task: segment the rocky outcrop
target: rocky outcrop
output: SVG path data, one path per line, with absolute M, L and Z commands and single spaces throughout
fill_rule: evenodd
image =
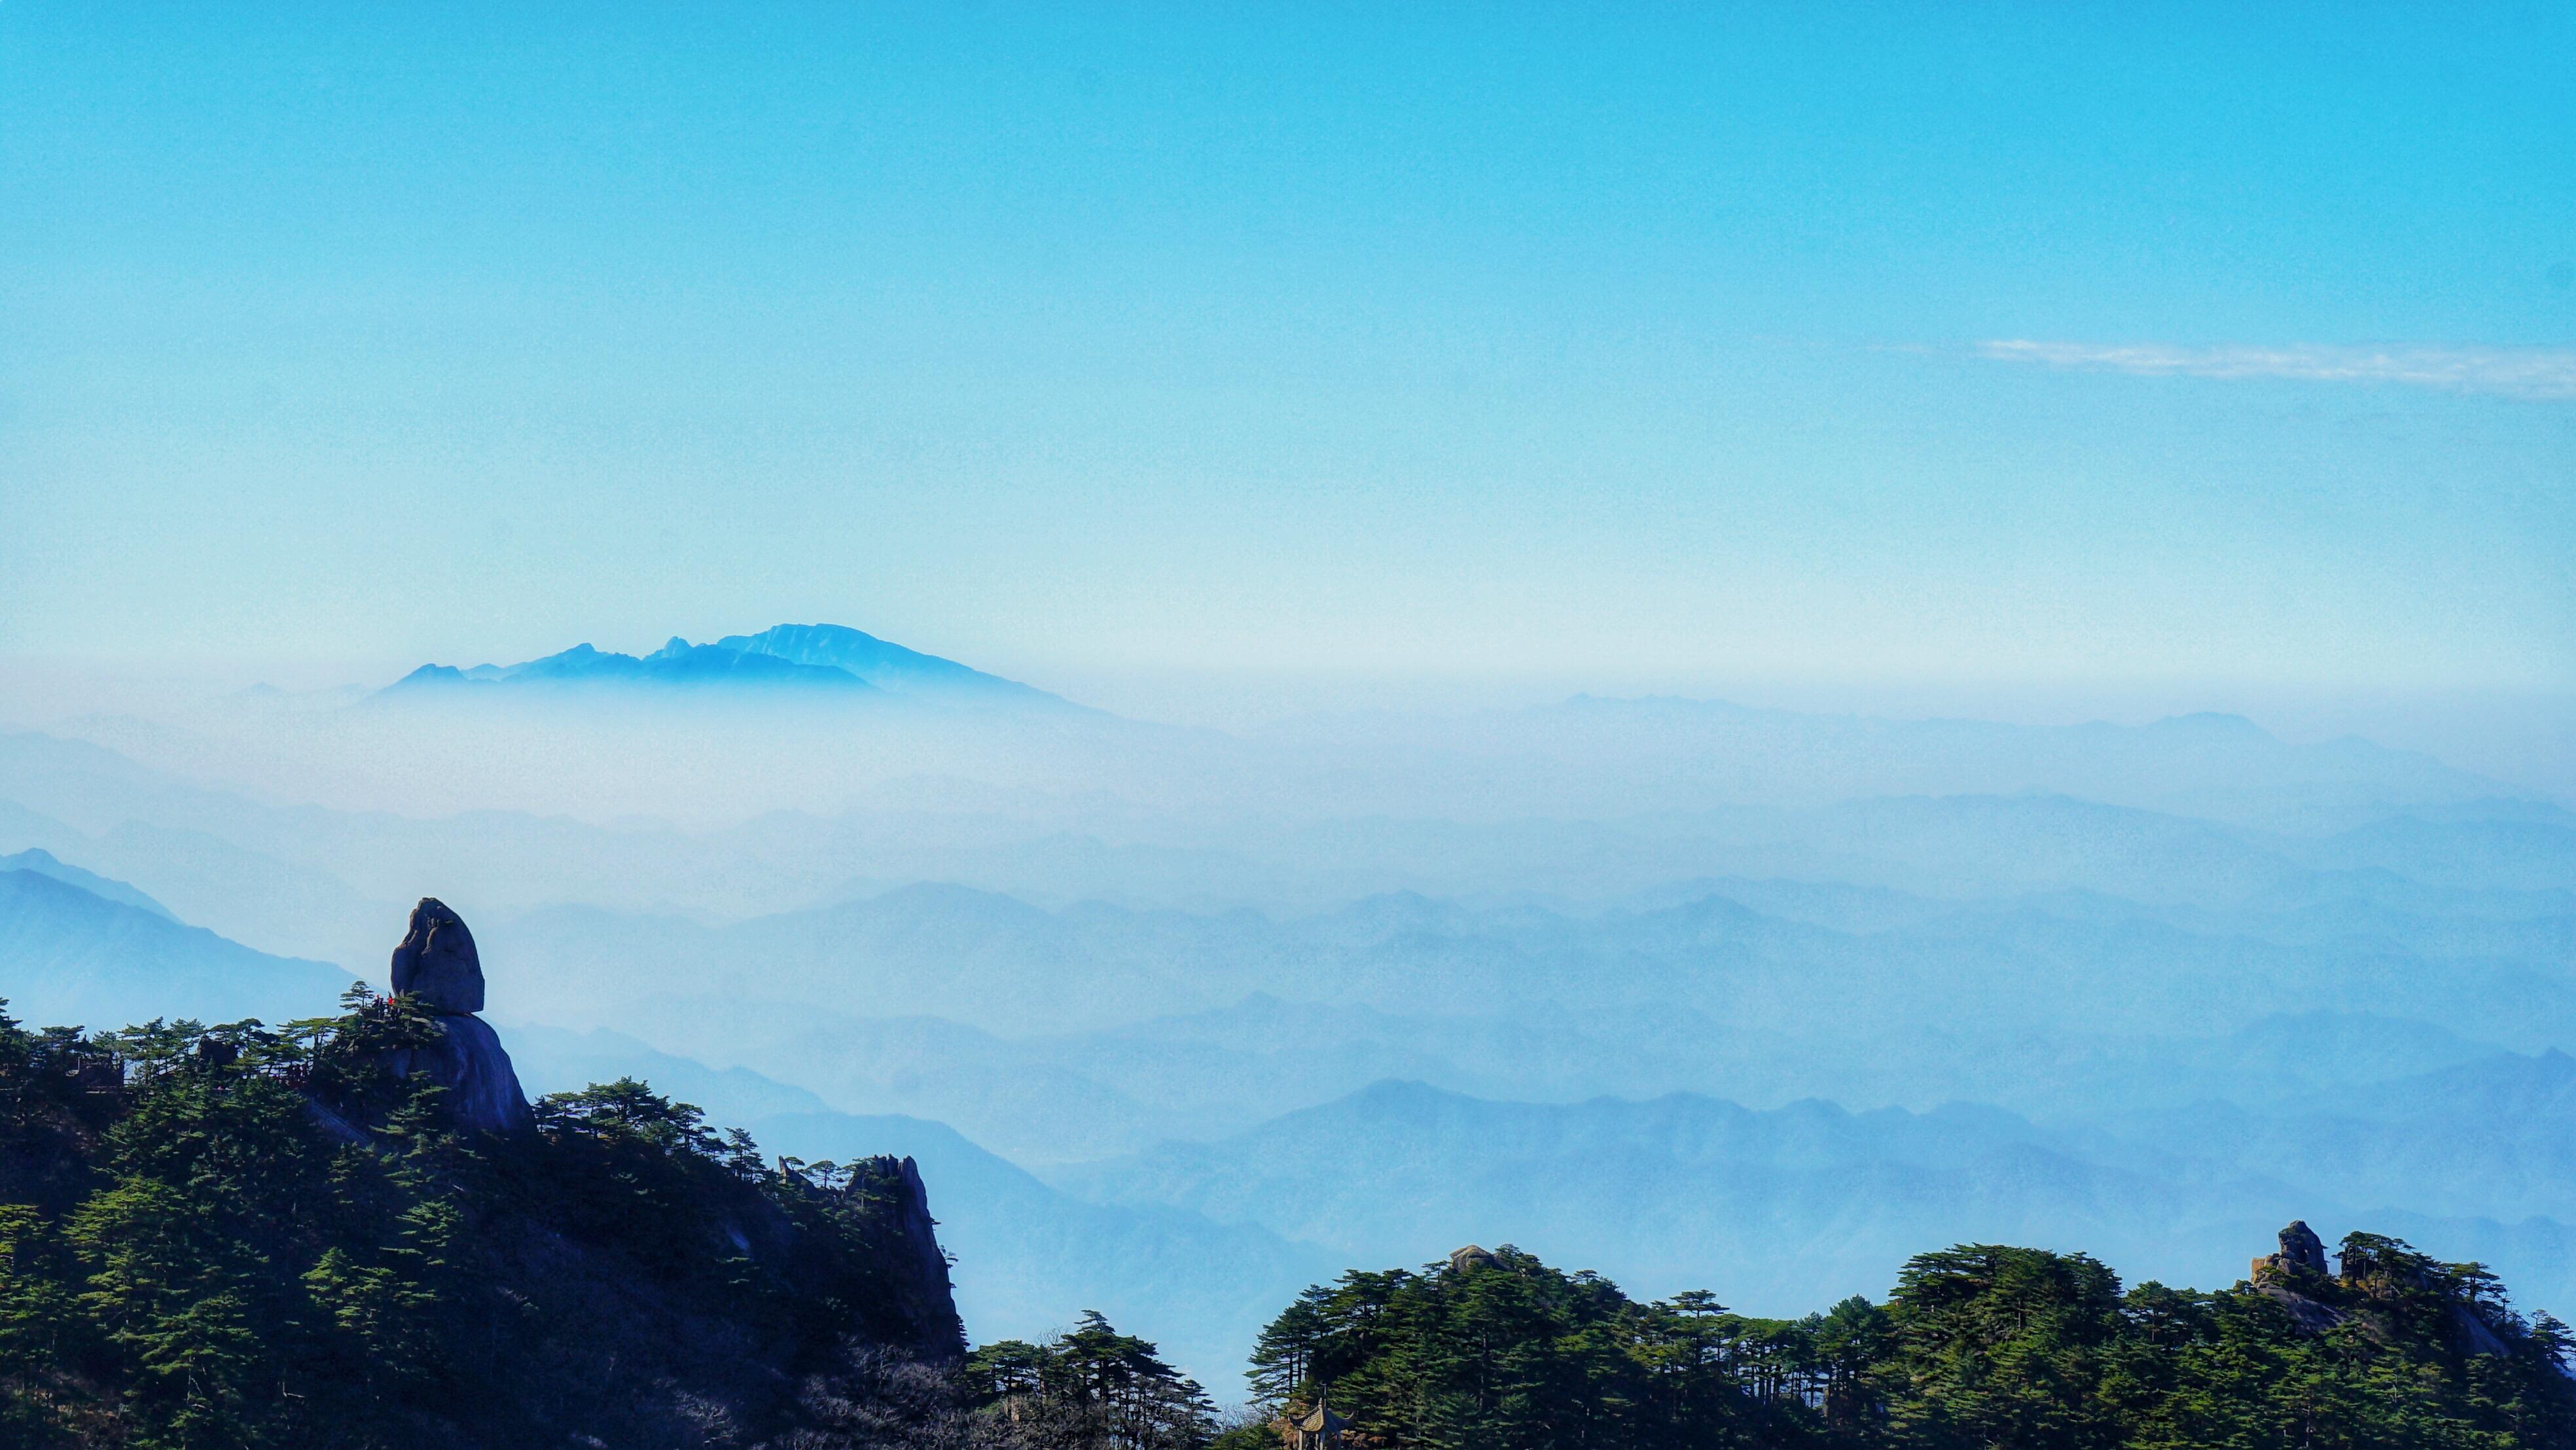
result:
M 1452 1273 L 1463 1274 L 1473 1269 L 1498 1267 L 1500 1262 L 1496 1255 L 1477 1245 L 1470 1244 L 1453 1251 L 1448 1257 L 1449 1268 Z
M 2321 1334 L 2343 1322 L 2347 1316 L 2344 1310 L 2274 1280 L 2258 1279 L 2254 1282 L 2254 1291 L 2279 1304 L 2299 1329 L 2310 1334 Z
M 887 1282 L 889 1306 L 898 1325 L 889 1325 L 900 1345 L 917 1359 L 930 1363 L 953 1364 L 964 1358 L 963 1325 L 954 1303 L 948 1260 L 936 1239 L 936 1224 L 928 1209 L 926 1188 L 914 1158 L 879 1156 L 853 1163 L 845 1192 L 869 1202 L 873 1244 Z
M 389 1054 L 388 1067 L 400 1077 L 423 1075 L 446 1092 L 445 1104 L 459 1126 L 485 1131 L 516 1132 L 534 1129 L 534 1118 L 509 1058 L 494 1030 L 477 1016 L 448 1014 L 437 1019 L 444 1035 L 436 1045 Z
M 2513 1351 L 2486 1321 L 2466 1305 L 2454 1304 L 2448 1310 L 2456 1345 L 2465 1353 L 2475 1355 L 2508 1356 Z
M 411 914 L 406 935 L 393 951 L 391 962 L 392 991 L 412 997 L 430 1012 L 462 1016 L 480 1012 L 485 1004 L 485 983 L 473 937 L 457 914 L 435 898 L 422 898 Z
M 2426 1268 L 2400 1262 L 2393 1274 L 2386 1265 L 2359 1260 L 2348 1246 L 2342 1275 L 2332 1271 L 2321 1239 L 2302 1221 L 2294 1221 L 2279 1233 L 2277 1252 L 2252 1260 L 2250 1288 L 2281 1306 L 2301 1331 L 2321 1335 L 2359 1314 L 2367 1320 L 2374 1312 L 2371 1296 L 2393 1282 L 2405 1290 L 2457 1292 Z M 2508 1356 L 2513 1352 L 2476 1306 L 2456 1299 L 2444 1307 L 2455 1348 L 2468 1355 Z
M 391 956 L 394 993 L 412 998 L 432 1014 L 443 1032 L 437 1044 L 388 1054 L 387 1066 L 404 1079 L 421 1074 L 446 1091 L 447 1106 L 459 1126 L 485 1131 L 518 1132 L 534 1128 L 534 1118 L 508 1056 L 492 1028 L 474 1015 L 485 1001 L 485 982 L 473 936 L 457 914 L 435 898 L 423 898 L 412 912 L 406 934 Z
M 2287 1267 L 2323 1274 L 2330 1272 L 2322 1240 L 2303 1220 L 2295 1220 L 2278 1234 L 2279 1249 L 2274 1257 Z
M 2281 1306 L 2300 1329 L 2308 1334 L 2321 1334 L 2346 1320 L 2346 1310 L 2327 1300 L 2334 1292 L 2334 1283 L 2322 1240 L 2303 1220 L 2295 1220 L 2277 1235 L 2277 1252 L 2252 1260 L 2249 1277 L 2253 1289 Z
M 2331 1271 L 2322 1241 L 2303 1220 L 2295 1220 L 2279 1232 L 2277 1252 L 2252 1259 L 2249 1275 L 2254 1282 L 2294 1282 L 2304 1276 L 2331 1276 Z

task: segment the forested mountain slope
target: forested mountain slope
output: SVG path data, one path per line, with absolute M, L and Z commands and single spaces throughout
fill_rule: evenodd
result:
M 544 1099 L 526 1130 L 489 1132 L 452 1114 L 449 1093 L 413 1064 L 442 1029 L 413 998 L 354 995 L 346 1013 L 285 1028 L 156 1026 L 109 1034 L 31 1033 L 0 1015 L 0 1429 L 11 1445 L 224 1447 L 746 1444 L 788 1432 L 804 1417 L 799 1386 L 867 1348 L 952 1365 L 964 1348 L 919 1178 L 907 1160 L 777 1167 L 633 1080 Z

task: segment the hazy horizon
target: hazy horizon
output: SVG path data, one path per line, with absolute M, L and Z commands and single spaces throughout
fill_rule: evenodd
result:
M 840 621 L 1020 678 L 1166 670 L 1580 677 L 1613 687 L 1737 678 L 2250 681 L 2332 691 L 2567 693 L 2576 686 L 2576 238 L 2564 54 L 2569 18 L 2539 9 L 2468 28 L 2426 12 L 2168 6 L 2097 15 L 2051 10 L 1470 17 L 1325 11 L 950 13 L 789 8 L 755 13 L 155 16 L 26 3 L 0 12 L 0 294 L 0 654 L 422 659 L 700 638 L 787 619 Z
M 1550 705 L 1578 696 L 1696 698 L 1763 709 L 1904 719 L 1954 718 L 2034 725 L 2137 724 L 2198 713 L 2238 714 L 2287 741 L 2305 744 L 2353 736 L 2430 755 L 2513 786 L 2576 802 L 2576 691 L 2322 688 L 2255 680 L 1974 680 L 1699 674 L 1617 675 L 1569 670 L 1519 675 L 1235 670 L 1086 670 L 1032 659 L 1017 665 L 967 661 L 1091 707 L 1145 721 L 1235 731 L 1292 727 L 1302 719 L 1392 712 L 1442 714 Z M 176 724 L 257 686 L 275 687 L 327 706 L 335 693 L 383 689 L 424 663 L 508 662 L 507 651 L 452 651 L 434 657 L 213 659 L 142 656 L 121 660 L 0 653 L 0 728 L 44 729 L 96 714 L 129 714 Z M 649 626 L 619 634 L 596 631 L 531 652 L 539 655 L 587 641 L 604 650 L 647 654 L 667 639 Z M 935 643 L 897 638 L 896 642 L 940 653 Z
M 141 10 L 22 0 L 0 6 L 0 996 L 33 1022 L 310 1017 L 353 978 L 380 984 L 414 901 L 443 900 L 480 942 L 492 1023 L 539 1092 L 638 1075 L 798 1156 L 917 1155 L 975 1339 L 1043 1334 L 1099 1307 L 1226 1393 L 1254 1332 L 1306 1283 L 1506 1239 L 1657 1295 L 1694 1287 L 1782 1313 L 1886 1288 L 1907 1255 L 1969 1238 L 2095 1250 L 2130 1274 L 2221 1287 L 2292 1217 L 2494 1263 L 2530 1308 L 2576 1306 L 2576 192 L 2576 11 L 2196 4 L 1515 9 L 822 6 Z M 648 657 L 673 638 L 736 645 L 475 681 L 444 671 L 596 649 Z

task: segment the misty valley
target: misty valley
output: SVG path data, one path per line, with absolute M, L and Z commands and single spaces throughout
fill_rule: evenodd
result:
M 2576 5 L 1851 3 L 1400 5 L 900 3 L 201 5 L 0 2 L 0 1450 L 2576 1450 L 2576 66 Z
M 572 1195 L 578 1152 L 643 1153 L 712 1224 L 775 1223 L 769 1273 L 824 1252 L 868 1284 L 892 1237 L 935 1235 L 943 1273 L 904 1269 L 905 1323 L 943 1312 L 986 1404 L 1046 1404 L 1070 1355 L 1153 1365 L 1155 1435 L 1213 1434 L 1222 1417 L 1330 1414 L 1392 1444 L 1451 1444 L 1387 1378 L 1430 1373 L 1420 1355 L 1337 1329 L 1312 1353 L 1358 1357 L 1328 1377 L 1280 1368 L 1283 1305 L 1375 1303 L 1362 1317 L 1479 1313 L 1434 1269 L 1463 1244 L 1506 1246 L 1523 1312 L 1593 1323 L 1623 1347 L 1591 1375 L 1693 1343 L 1726 1410 L 1690 1434 L 1835 1439 L 1858 1395 L 1902 1422 L 1923 1391 L 1886 1388 L 1940 1274 L 2019 1294 L 1996 1264 L 1925 1259 L 1945 1245 L 2004 1245 L 2108 1326 L 2142 1323 L 2138 1284 L 2228 1289 L 2285 1222 L 2425 1266 L 2397 1276 L 2546 1360 L 2576 1292 L 2576 816 L 2542 796 L 2355 739 L 2297 746 L 2226 716 L 2069 728 L 1804 714 L 1673 699 L 1581 699 L 1529 709 L 1309 718 L 1236 734 L 1123 719 L 857 633 L 816 625 L 690 647 L 418 674 L 383 691 L 228 696 L 186 717 L 97 716 L 0 739 L 0 997 L 28 1032 L 20 1056 L 123 1079 L 122 1098 L 65 1100 L 46 1183 L 55 1230 L 21 1232 L 19 1284 L 47 1241 L 77 1299 L 81 1202 L 163 1100 L 209 1074 L 303 1087 L 319 1069 L 431 1082 L 350 1023 L 419 999 L 383 955 L 424 893 L 471 921 L 478 1018 L 544 1128 L 482 1123 L 518 1147 L 402 1183 L 451 1182 L 465 1222 L 500 1214 L 512 1173 Z M 787 1424 L 813 1396 L 942 1394 L 875 1360 L 825 1371 L 833 1336 L 696 1288 L 661 1289 L 639 1316 L 746 1315 L 725 1342 L 781 1343 L 810 1383 L 762 1385 L 752 1348 L 704 1390 L 747 1424 Z M 2348 1319 L 2386 1276 L 2320 1262 L 2315 1299 Z M 2175 1310 L 2212 1336 L 2260 1306 L 2224 1295 Z M 609 751 L 622 794 L 562 810 Z M 602 1409 L 535 1396 L 525 1413 L 568 1424 Z M 320 1027 L 351 982 L 390 996 Z M 349 1143 L 412 1143 L 352 1109 Z M 463 1275 L 529 1273 L 524 1245 Z M 507 1233 L 583 1235 L 539 1215 Z M 45 1128 L 22 1085 L 19 1132 Z

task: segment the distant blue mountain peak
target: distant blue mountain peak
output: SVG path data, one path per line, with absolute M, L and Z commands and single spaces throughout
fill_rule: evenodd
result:
M 62 861 L 42 848 L 31 848 L 12 855 L 0 855 L 0 872 L 30 872 L 77 888 L 107 901 L 132 907 L 176 923 L 177 917 L 159 902 L 124 881 L 108 878 Z
M 2249 741 L 2276 743 L 2278 739 L 2248 718 L 2235 713 L 2204 711 L 2159 718 L 2146 727 L 2150 730 L 2215 737 L 2231 737 Z
M 675 634 L 659 649 L 641 656 L 603 651 L 587 641 L 555 654 L 507 666 L 479 665 L 468 669 L 426 663 L 395 684 L 398 690 L 520 685 L 661 687 L 784 688 L 869 696 L 885 695 L 952 704 L 998 704 L 1070 708 L 1061 698 L 947 659 L 915 651 L 851 628 L 830 624 L 782 624 L 761 632 L 695 644 Z

